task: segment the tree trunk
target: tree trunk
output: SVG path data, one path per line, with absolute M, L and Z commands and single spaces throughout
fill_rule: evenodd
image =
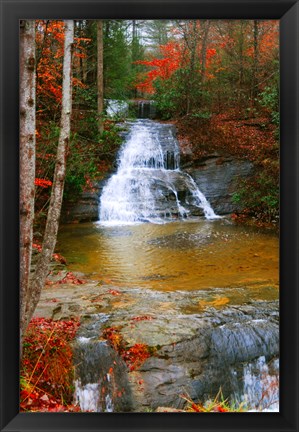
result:
M 103 84 L 103 21 L 98 19 L 97 24 L 97 80 L 97 85 L 98 107 L 98 129 L 100 135 L 103 131 L 103 103 L 104 99 Z
M 243 102 L 242 98 L 244 75 L 244 20 L 241 20 L 240 23 L 239 45 L 239 73 L 238 94 L 238 107 L 241 108 Z
M 74 37 L 74 22 L 71 20 L 65 20 L 65 27 L 64 55 L 63 64 L 62 102 L 61 125 L 60 133 L 58 145 L 53 184 L 52 189 L 42 249 L 40 256 L 37 263 L 33 279 L 27 296 L 25 324 L 25 329 L 28 324 L 33 314 L 38 302 L 47 277 L 52 256 L 55 247 L 61 210 L 66 168 L 66 156 L 68 144 L 70 136 L 70 126 L 72 106 L 72 49 Z
M 204 31 L 203 32 L 202 40 L 201 59 L 201 82 L 202 84 L 205 82 L 206 74 L 206 58 L 208 41 L 208 37 L 210 25 L 210 21 L 208 20 L 203 22 Z
M 252 81 L 252 90 L 251 94 L 252 98 L 252 106 L 256 105 L 255 104 L 255 97 L 256 99 L 258 93 L 257 84 L 257 79 L 258 59 L 258 40 L 259 28 L 259 24 L 257 20 L 254 20 L 254 55 L 253 60 Z
M 187 38 L 189 37 L 189 42 L 188 47 L 189 45 L 190 56 L 189 69 L 187 77 L 186 96 L 186 114 L 189 114 L 190 110 L 193 108 L 192 103 L 192 92 L 194 83 L 196 78 L 197 54 L 198 41 L 199 37 L 197 26 L 197 20 L 193 20 L 190 22 L 190 26 Z
M 36 63 L 35 42 L 35 20 L 22 20 L 20 24 L 20 340 L 22 340 L 23 334 L 27 324 L 26 313 L 26 303 L 28 299 L 33 233 L 34 205 L 35 183 L 35 132 L 36 86 L 35 67 Z

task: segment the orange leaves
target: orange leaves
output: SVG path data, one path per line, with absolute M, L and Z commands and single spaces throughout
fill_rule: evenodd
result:
M 32 245 L 33 249 L 35 249 L 39 252 L 43 251 L 42 250 L 42 246 L 41 245 L 37 243 L 33 243 Z
M 42 179 L 38 178 L 35 178 L 35 185 L 38 186 L 42 187 L 43 188 L 47 188 L 52 185 L 52 182 L 49 180 Z
M 143 91 L 147 93 L 154 93 L 153 82 L 158 78 L 164 79 L 168 79 L 180 66 L 182 62 L 181 48 L 179 43 L 173 42 L 169 42 L 168 44 L 159 46 L 160 50 L 164 58 L 154 58 L 150 60 L 144 61 L 138 61 L 135 63 L 144 65 L 155 69 L 149 70 L 144 76 L 144 74 L 139 77 L 140 81 L 136 86 L 138 89 Z
M 188 47 L 186 47 L 184 40 L 173 42 L 172 40 L 165 45 L 160 45 L 161 58 L 154 58 L 150 60 L 138 61 L 136 63 L 153 68 L 144 74 L 140 74 L 139 81 L 135 87 L 140 90 L 150 94 L 154 93 L 154 88 L 153 83 L 158 78 L 165 80 L 169 79 L 178 69 L 189 67 L 190 57 L 190 51 L 188 54 Z M 216 53 L 216 48 L 208 48 L 206 51 L 206 65 L 207 73 L 211 62 Z M 199 45 L 197 52 L 197 57 L 199 61 L 200 59 L 202 47 Z M 210 78 L 213 76 L 206 73 L 206 78 Z M 198 68 L 198 74 L 201 72 Z
M 58 253 L 54 253 L 52 256 L 56 262 L 58 262 L 62 264 L 66 264 L 65 265 L 67 264 L 66 260 L 62 255 Z
M 60 284 L 66 284 L 68 283 L 77 285 L 85 283 L 80 279 L 78 278 L 71 272 L 68 272 L 65 277 L 58 282 Z
M 111 289 L 110 290 L 109 288 L 108 293 L 114 296 L 118 296 L 121 295 L 120 291 Z
M 111 327 L 104 329 L 103 333 L 103 337 L 109 341 L 112 346 L 117 352 L 121 353 L 123 350 L 123 338 L 121 334 L 120 333 L 121 328 L 119 326 L 115 327 Z
M 70 391 L 73 379 L 72 350 L 70 344 L 71 340 L 74 338 L 79 325 L 78 320 L 62 321 L 54 321 L 50 319 L 38 318 L 33 318 L 29 325 L 24 338 L 23 351 L 23 356 L 21 360 L 21 380 L 20 407 L 22 411 L 67 411 L 72 410 L 77 411 L 76 407 L 67 407 L 66 405 L 72 401 L 72 395 Z
M 139 366 L 140 367 L 145 360 L 150 357 L 151 354 L 147 345 L 142 343 L 137 343 L 127 349 L 127 344 L 123 338 L 121 334 L 121 327 L 119 326 L 105 328 L 103 332 L 103 337 L 109 341 L 112 346 L 121 356 L 128 366 L 130 371 L 136 370 Z
M 131 320 L 136 322 L 140 321 L 149 320 L 153 320 L 153 317 L 148 315 L 143 315 L 145 316 L 138 316 L 131 318 Z
M 61 87 L 62 77 L 62 61 L 64 53 L 64 21 L 58 20 L 36 20 L 36 39 L 37 61 L 37 97 L 38 101 L 44 99 L 47 105 L 51 102 L 56 104 L 61 102 L 62 98 L 62 91 Z M 91 40 L 87 38 L 75 38 L 74 49 L 73 53 L 74 61 L 80 61 L 80 58 L 86 58 L 86 46 Z M 83 86 L 82 82 L 78 79 L 73 79 L 73 86 Z
M 137 343 L 131 347 L 127 350 L 122 353 L 122 356 L 125 361 L 129 367 L 130 371 L 132 371 L 136 369 L 142 365 L 146 359 L 150 357 L 148 346 L 145 344 L 139 343 Z

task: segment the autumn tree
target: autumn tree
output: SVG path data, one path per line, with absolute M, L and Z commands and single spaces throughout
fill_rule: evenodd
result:
M 41 253 L 37 262 L 35 272 L 31 279 L 29 275 L 31 247 L 27 244 L 32 242 L 32 207 L 25 209 L 26 201 L 22 203 L 28 197 L 21 194 L 21 211 L 24 215 L 24 220 L 20 227 L 23 232 L 21 236 L 21 261 L 27 264 L 22 264 L 21 279 L 21 344 L 24 333 L 37 305 L 48 274 L 50 263 L 56 242 L 63 194 L 66 168 L 66 161 L 70 132 L 72 105 L 72 50 L 74 38 L 74 22 L 68 19 L 65 23 L 62 92 L 62 106 L 60 126 L 60 133 L 56 157 L 54 177 Z M 23 65 L 21 76 L 21 89 L 26 88 L 29 84 L 32 88 L 31 93 L 34 93 L 34 81 L 32 77 L 26 75 L 27 70 L 34 73 L 34 32 L 34 21 L 30 21 L 25 27 L 25 32 L 20 36 L 24 37 L 21 47 L 21 57 Z M 34 149 L 34 144 L 26 145 L 25 139 L 29 139 L 25 124 L 21 122 L 21 137 L 24 133 L 24 141 L 21 145 L 29 157 Z M 28 196 L 30 186 L 30 199 L 31 199 L 34 182 L 32 175 L 33 154 L 29 163 L 30 170 L 29 179 L 25 178 Z M 28 164 L 28 160 L 24 159 L 24 164 L 21 165 L 21 178 L 26 176 L 26 169 L 23 165 Z M 30 133 L 33 127 L 32 125 L 35 114 L 32 110 L 31 116 L 28 120 L 31 125 Z M 21 104 L 28 103 L 28 94 L 24 102 L 21 96 Z M 34 97 L 29 104 L 34 106 Z

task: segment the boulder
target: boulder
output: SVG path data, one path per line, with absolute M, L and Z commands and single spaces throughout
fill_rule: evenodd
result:
M 192 176 L 201 192 L 204 194 L 215 212 L 220 215 L 227 214 L 242 210 L 242 205 L 233 201 L 233 196 L 238 190 L 240 186 L 240 181 L 250 176 L 253 172 L 253 165 L 251 162 L 230 157 L 221 157 L 214 154 L 209 157 L 206 157 L 200 161 L 196 161 L 196 168 L 193 163 L 192 166 L 188 165 L 185 170 L 187 172 Z

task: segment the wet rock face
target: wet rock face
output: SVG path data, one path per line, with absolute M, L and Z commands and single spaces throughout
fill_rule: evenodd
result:
M 253 375 L 256 368 L 255 363 L 264 358 L 264 366 L 257 374 L 264 378 L 264 370 L 268 370 L 273 379 L 265 381 L 265 387 L 275 379 L 277 372 L 271 366 L 279 354 L 279 301 L 251 301 L 246 304 L 217 307 L 200 307 L 200 299 L 208 294 L 202 290 L 190 292 L 177 291 L 169 292 L 158 292 L 153 290 L 121 287 L 113 287 L 90 281 L 83 285 L 64 285 L 52 286 L 43 291 L 36 315 L 61 319 L 81 315 L 81 324 L 76 343 L 74 347 L 76 372 L 76 395 L 81 401 L 85 410 L 114 411 L 128 411 L 141 412 L 166 406 L 181 409 L 186 401 L 179 395 L 186 394 L 195 401 L 203 401 L 216 395 L 221 387 L 224 397 L 239 396 L 244 390 L 244 377 L 246 371 Z M 137 344 L 144 344 L 149 348 L 151 356 L 133 371 L 129 369 L 119 354 L 103 338 L 104 327 L 116 327 L 128 349 Z M 261 395 L 265 389 L 260 385 L 259 391 Z M 55 304 L 50 300 L 56 298 Z
M 161 406 L 169 406 L 182 409 L 185 401 L 179 395 L 188 395 L 193 401 L 202 401 L 218 393 L 221 386 L 224 397 L 243 392 L 242 373 L 244 366 L 263 355 L 269 361 L 279 355 L 279 330 L 275 303 L 264 304 L 247 307 L 247 306 L 231 309 L 227 309 L 222 313 L 210 311 L 201 315 L 189 317 L 193 323 L 193 335 L 182 335 L 177 342 L 165 345 L 158 350 L 155 356 L 146 361 L 139 370 L 140 375 L 144 381 L 144 396 L 142 400 L 138 394 L 139 409 L 143 411 L 146 404 L 154 408 Z M 184 317 L 177 317 L 181 320 L 180 329 L 188 329 L 190 322 Z M 235 370 L 239 370 L 239 379 L 235 378 Z
M 61 223 L 71 223 L 90 222 L 98 220 L 98 214 L 99 202 L 100 196 L 106 179 L 98 183 L 94 183 L 91 190 L 82 193 L 78 200 L 75 204 L 69 203 L 62 209 Z
M 76 377 L 75 384 L 75 398 L 80 404 L 83 411 L 110 412 L 126 412 L 132 410 L 132 396 L 129 384 L 126 365 L 113 348 L 105 340 L 99 340 L 99 336 L 101 331 L 103 316 L 98 315 L 98 319 L 85 322 L 80 329 L 73 347 L 75 373 Z
M 231 213 L 242 209 L 241 205 L 235 203 L 232 198 L 234 193 L 237 192 L 240 185 L 240 180 L 244 179 L 252 174 L 253 166 L 251 162 L 225 157 L 221 157 L 214 154 L 200 162 L 196 161 L 198 166 L 194 167 L 189 163 L 185 169 L 193 178 L 198 187 L 207 199 L 216 213 L 221 215 Z

